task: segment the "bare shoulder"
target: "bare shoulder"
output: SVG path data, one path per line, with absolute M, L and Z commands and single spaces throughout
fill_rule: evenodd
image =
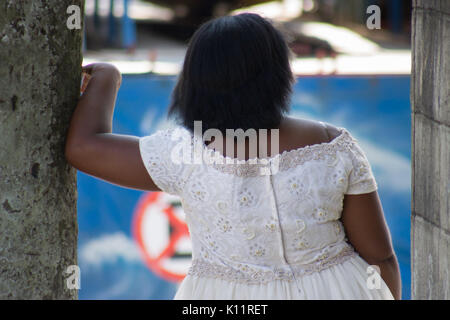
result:
M 333 125 L 328 123 L 324 123 L 325 125 L 325 129 L 330 139 L 329 139 L 330 141 L 333 140 L 341 134 L 341 132 L 337 127 Z
M 295 136 L 297 139 L 301 136 L 305 144 L 313 144 L 317 143 L 328 142 L 332 140 L 341 134 L 341 131 L 335 126 L 331 124 L 313 120 L 297 118 L 290 117 L 286 117 L 283 122 L 283 126 L 286 132 L 289 132 L 291 136 Z

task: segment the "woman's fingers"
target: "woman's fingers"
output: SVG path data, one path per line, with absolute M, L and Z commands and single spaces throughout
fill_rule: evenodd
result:
M 93 65 L 91 64 L 92 65 L 87 65 L 82 67 L 82 72 L 87 74 L 91 74 L 92 73 Z
M 116 70 L 118 71 L 116 67 L 112 64 L 99 62 L 100 63 L 94 63 L 83 66 L 82 67 L 82 71 L 88 73 L 88 74 L 92 74 L 94 72 L 102 70 Z
M 113 64 L 105 63 L 93 63 L 83 66 L 82 67 L 82 73 L 81 94 L 87 88 L 89 81 L 94 75 L 94 73 L 99 76 L 96 78 L 102 79 L 115 80 L 117 89 L 121 86 L 122 77 L 120 72 Z
M 83 71 L 82 78 L 82 84 L 80 90 L 80 91 L 82 94 L 85 90 L 89 82 L 89 81 L 91 78 L 90 74 Z

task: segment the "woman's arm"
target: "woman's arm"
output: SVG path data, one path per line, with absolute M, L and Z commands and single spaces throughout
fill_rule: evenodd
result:
M 380 268 L 381 276 L 389 288 L 395 299 L 401 299 L 401 281 L 399 267 L 392 244 L 390 234 L 387 225 L 385 221 L 382 206 L 377 191 L 369 193 L 354 195 L 345 195 L 344 202 L 344 206 L 341 220 L 342 220 L 348 240 L 354 247 L 361 257 L 371 265 L 376 265 Z
M 67 160 L 72 166 L 81 171 L 114 184 L 135 189 L 155 191 L 159 190 L 150 177 L 144 166 L 140 154 L 138 137 L 126 135 L 112 134 L 112 124 L 114 108 L 117 94 L 121 84 L 121 74 L 115 67 L 109 64 L 100 63 L 84 67 L 83 70 L 91 75 L 88 85 L 80 99 L 72 116 L 65 146 L 65 155 Z

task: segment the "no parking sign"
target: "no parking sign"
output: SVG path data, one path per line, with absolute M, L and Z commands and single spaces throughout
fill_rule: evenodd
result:
M 187 226 L 185 222 L 184 215 L 179 198 L 162 192 L 151 192 L 145 194 L 140 200 L 134 213 L 133 226 L 133 235 L 138 244 L 147 265 L 154 273 L 165 279 L 170 281 L 179 282 L 185 277 L 191 263 L 192 255 L 192 247 Z

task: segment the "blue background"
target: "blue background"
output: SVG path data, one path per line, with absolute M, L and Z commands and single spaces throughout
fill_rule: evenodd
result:
M 369 159 L 379 187 L 379 192 L 401 269 L 404 299 L 410 299 L 410 205 L 411 187 L 410 150 L 410 76 L 354 76 L 298 77 L 292 100 L 291 116 L 320 120 L 347 128 L 358 141 Z M 144 192 L 119 187 L 78 171 L 78 183 L 79 263 L 81 270 L 81 288 L 79 292 L 79 299 L 172 299 L 177 289 L 177 284 L 166 281 L 153 274 L 144 263 L 132 235 L 132 219 L 137 202 Z M 123 83 L 118 95 L 114 116 L 113 133 L 144 136 L 168 125 L 166 114 L 171 92 L 175 84 L 176 76 L 142 75 L 123 75 Z

